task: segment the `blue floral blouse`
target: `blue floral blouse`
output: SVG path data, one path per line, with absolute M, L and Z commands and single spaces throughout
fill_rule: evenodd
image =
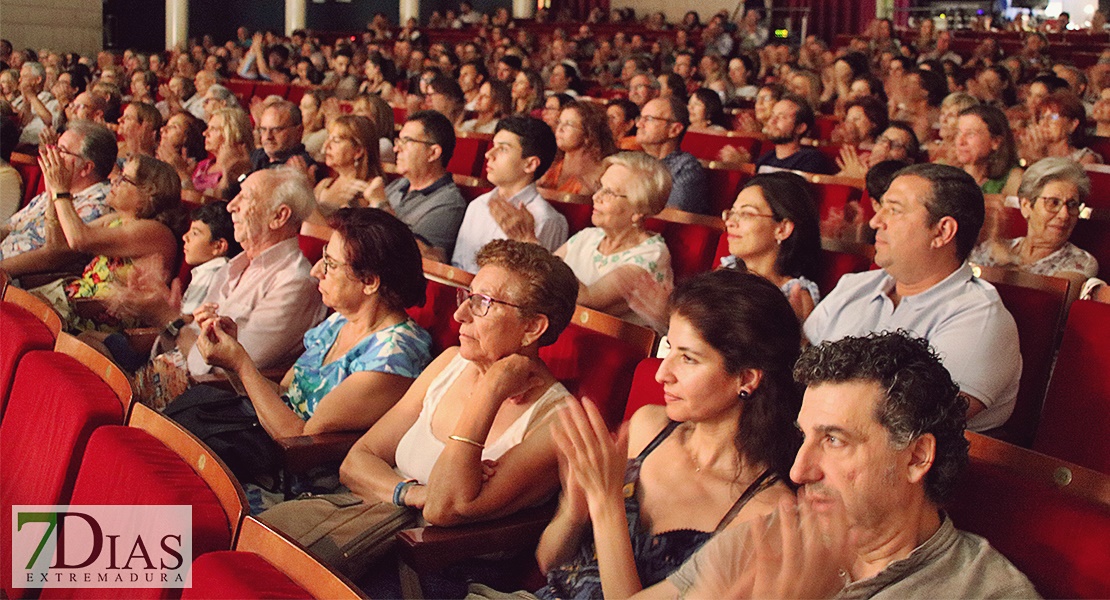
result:
M 343 325 L 349 321 L 337 312 L 320 324 L 306 332 L 304 336 L 305 351 L 295 363 L 293 379 L 284 399 L 296 414 L 306 421 L 312 416 L 320 400 L 352 373 L 367 371 L 397 375 L 415 379 L 431 361 L 431 336 L 410 319 L 375 333 L 361 340 L 343 356 L 325 365 L 323 361 Z

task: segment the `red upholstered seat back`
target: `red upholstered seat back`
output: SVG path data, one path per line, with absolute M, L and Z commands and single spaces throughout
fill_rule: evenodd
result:
M 717 160 L 721 149 L 726 146 L 741 148 L 749 152 L 753 161 L 757 158 L 760 147 L 760 140 L 754 136 L 731 135 L 702 132 L 687 132 L 683 137 L 681 144 L 681 150 L 689 153 L 702 160 L 711 161 Z
M 256 82 L 252 94 L 253 97 L 258 97 L 264 99 L 271 95 L 275 95 L 284 99 L 289 89 L 288 85 L 269 82 Z
M 1019 569 L 1027 575 L 1045 598 L 1110 598 L 1110 503 L 1091 501 L 1059 489 L 1052 479 L 1064 465 L 1024 470 L 973 456 L 969 466 L 958 484 L 948 510 L 958 528 L 984 536 Z M 1012 446 L 1011 451 L 1032 456 L 1037 454 Z
M 1103 219 L 1080 219 L 1076 224 L 1069 241 L 1080 248 L 1090 253 L 1099 261 L 1099 276 L 1105 280 L 1110 279 L 1110 214 L 1110 210 L 1103 210 Z M 1110 190 L 1104 193 L 1110 194 Z
M 72 504 L 131 505 L 191 505 L 192 511 L 193 556 L 199 556 L 207 552 L 231 549 L 233 531 L 239 523 L 229 523 L 223 507 L 213 491 L 183 458 L 149 433 L 135 427 L 105 426 L 92 433 L 74 486 Z M 119 590 L 98 588 L 94 589 L 45 589 L 41 598 L 97 597 L 102 598 L 174 598 L 180 596 L 181 589 L 135 589 Z
M 255 86 L 255 82 L 248 80 L 231 79 L 225 82 L 224 86 L 235 95 L 239 102 L 241 107 L 245 110 L 249 110 L 251 100 Z
M 576 233 L 586 228 L 592 227 L 592 214 L 593 208 L 592 203 L 584 203 L 564 202 L 556 200 L 549 200 L 549 204 L 556 210 L 566 218 L 568 225 L 568 236 L 572 236 Z
M 27 206 L 34 197 L 45 190 L 45 181 L 41 169 L 38 164 L 36 158 L 28 155 L 12 153 L 10 165 L 19 173 L 23 186 L 23 193 L 21 199 L 20 207 Z
M 1 302 L 0 307 L 0 329 L 3 333 L 0 337 L 0 418 L 2 418 L 16 370 L 17 366 L 24 354 L 32 350 L 49 350 L 54 346 L 55 336 L 40 319 L 24 308 L 9 302 Z
M 1110 475 L 1110 369 L 1110 305 L 1086 300 L 1078 300 L 1071 305 L 1054 371 L 1052 375 L 1033 447 L 1039 451 Z
M 447 171 L 453 174 L 469 176 L 480 176 L 485 164 L 484 156 L 491 144 L 492 137 L 484 134 L 457 135 L 455 149 L 447 166 Z
M 710 166 L 705 168 L 708 189 L 711 199 L 712 215 L 718 215 L 723 211 L 731 208 L 741 188 L 751 176 L 748 172 L 738 169 L 732 169 L 715 166 Z
M 714 257 L 717 251 L 719 241 L 722 236 L 722 231 L 706 225 L 690 223 L 680 223 L 654 218 L 645 220 L 645 228 L 662 235 L 670 251 L 675 280 L 680 281 L 690 276 L 711 270 L 714 265 Z
M 823 297 L 828 295 L 837 284 L 842 276 L 849 273 L 866 272 L 871 266 L 871 259 L 856 253 L 834 250 L 822 249 L 821 254 L 820 276 L 816 282 Z
M 328 240 L 302 234 L 298 234 L 298 243 L 302 253 L 309 262 L 313 264 L 319 261 L 322 256 L 324 247 Z
M 457 307 L 457 288 L 434 280 L 428 279 L 426 291 L 426 300 L 423 306 L 409 308 L 407 312 L 412 319 L 431 334 L 433 341 L 433 357 L 447 348 L 458 345 L 459 341 L 459 323 L 452 318 Z
M 20 363 L 11 390 L 8 406 L 0 426 L 0 463 L 3 473 L 0 477 L 0 529 L 3 533 L 0 543 L 5 550 L 11 548 L 12 505 L 41 504 L 67 504 L 73 490 L 80 460 L 93 431 L 102 425 L 121 424 L 124 418 L 122 403 L 113 390 L 94 373 L 70 356 L 52 351 L 37 350 L 26 353 Z M 9 597 L 23 597 L 11 585 L 10 551 L 0 551 L 0 580 Z
M 859 188 L 839 183 L 813 183 L 812 188 L 818 204 L 819 214 L 822 221 L 827 220 L 834 211 L 842 215 L 853 209 L 848 209 L 849 201 L 858 204 L 864 192 Z
M 628 421 L 637 410 L 646 405 L 663 404 L 663 386 L 654 378 L 662 361 L 660 358 L 646 358 L 639 363 L 635 371 L 625 410 L 623 420 Z
M 540 356 L 555 377 L 567 387 L 570 392 L 580 398 L 587 397 L 596 403 L 611 428 L 620 423 L 636 364 L 646 356 L 646 351 L 628 342 L 587 328 L 572 322 L 563 332 L 555 343 L 540 349 Z
M 289 101 L 299 105 L 300 101 L 307 92 L 309 88 L 297 85 L 290 85 L 286 94 L 286 99 Z
M 192 587 L 183 590 L 182 599 L 211 600 L 236 600 L 274 598 L 307 598 L 311 595 L 268 561 L 254 552 L 234 551 L 209 552 L 193 560 Z
M 1091 182 L 1091 193 L 1085 202 L 1088 206 L 1102 209 L 1106 209 L 1110 208 L 1110 167 L 1103 165 L 1092 165 L 1086 167 L 1085 170 Z

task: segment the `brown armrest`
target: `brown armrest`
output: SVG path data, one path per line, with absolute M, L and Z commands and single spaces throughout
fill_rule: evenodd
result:
M 325 463 L 341 461 L 362 434 L 358 432 L 332 432 L 312 435 L 307 435 L 276 439 L 275 441 L 281 449 L 284 457 L 284 466 L 287 472 L 294 473 L 305 473 L 310 469 Z
M 491 521 L 453 527 L 428 526 L 404 530 L 397 534 L 399 557 L 407 565 L 419 574 L 434 573 L 463 560 L 495 553 L 520 551 L 534 549 L 543 531 L 553 517 L 556 505 L 555 500 L 540 506 L 524 509 L 512 515 Z
M 155 327 L 145 327 L 141 328 L 132 328 L 124 330 L 124 334 L 127 338 L 133 350 L 141 354 L 148 355 L 153 347 L 154 344 L 163 330 Z
M 81 269 L 76 271 L 65 271 L 47 272 L 31 273 L 19 276 L 20 287 L 24 289 L 28 289 L 41 286 L 52 282 L 59 279 L 67 279 L 81 276 Z

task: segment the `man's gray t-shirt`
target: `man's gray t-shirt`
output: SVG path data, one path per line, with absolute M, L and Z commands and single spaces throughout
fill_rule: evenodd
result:
M 385 195 L 397 217 L 412 229 L 415 236 L 429 246 L 442 249 L 447 260 L 452 256 L 456 238 L 468 205 L 449 173 L 445 175 L 430 185 L 420 190 L 411 190 L 408 178 L 402 178 L 390 183 L 385 190 Z

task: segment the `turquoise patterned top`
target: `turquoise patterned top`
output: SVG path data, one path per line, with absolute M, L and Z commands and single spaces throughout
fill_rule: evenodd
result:
M 410 319 L 370 335 L 360 341 L 343 356 L 325 365 L 323 361 L 343 325 L 349 321 L 337 312 L 320 324 L 306 332 L 304 336 L 305 351 L 295 363 L 293 380 L 283 399 L 296 414 L 306 421 L 312 416 L 320 400 L 352 373 L 365 371 L 386 373 L 415 379 L 431 361 L 431 336 Z

